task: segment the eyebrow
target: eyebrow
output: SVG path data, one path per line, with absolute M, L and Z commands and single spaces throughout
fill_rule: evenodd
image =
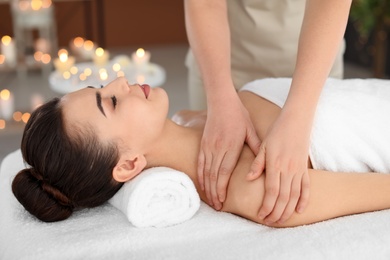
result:
M 102 106 L 101 99 L 101 95 L 99 91 L 97 91 L 96 94 L 96 101 L 98 109 L 100 110 L 102 114 L 106 117 L 104 110 Z

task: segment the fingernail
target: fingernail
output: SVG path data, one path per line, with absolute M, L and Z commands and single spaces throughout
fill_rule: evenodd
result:
M 299 214 L 303 212 L 303 211 L 302 207 L 298 207 L 297 210 L 297 211 Z
M 219 200 L 222 204 L 225 200 L 225 197 L 221 195 L 220 197 L 219 195 Z
M 258 217 L 260 219 L 264 219 L 265 215 L 264 217 L 264 214 L 259 214 Z

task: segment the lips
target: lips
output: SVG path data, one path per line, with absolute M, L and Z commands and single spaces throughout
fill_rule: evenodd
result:
M 142 84 L 144 85 L 140 85 L 140 86 L 144 93 L 146 98 L 148 98 L 150 91 L 150 86 L 146 84 Z

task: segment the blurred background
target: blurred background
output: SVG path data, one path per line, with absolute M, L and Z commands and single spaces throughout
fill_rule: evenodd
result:
M 183 0 L 134 0 L 130 1 L 108 0 L 0 0 L 0 162 L 6 155 L 19 147 L 24 125 L 33 109 L 53 97 L 59 97 L 73 88 L 83 85 L 105 83 L 113 77 L 124 75 L 140 82 L 145 81 L 162 87 L 167 91 L 171 101 L 169 113 L 182 109 L 188 109 L 187 72 L 184 63 L 188 45 L 185 29 Z M 347 47 L 345 53 L 345 78 L 390 78 L 390 41 L 388 40 L 390 28 L 390 0 L 354 0 L 345 37 Z

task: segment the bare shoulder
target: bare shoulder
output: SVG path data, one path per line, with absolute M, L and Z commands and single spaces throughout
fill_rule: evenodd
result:
M 251 92 L 247 91 L 242 91 L 238 93 L 238 94 L 243 104 L 249 112 L 252 122 L 260 139 L 263 140 L 268 129 L 278 117 L 281 111 L 281 108 L 269 101 Z

